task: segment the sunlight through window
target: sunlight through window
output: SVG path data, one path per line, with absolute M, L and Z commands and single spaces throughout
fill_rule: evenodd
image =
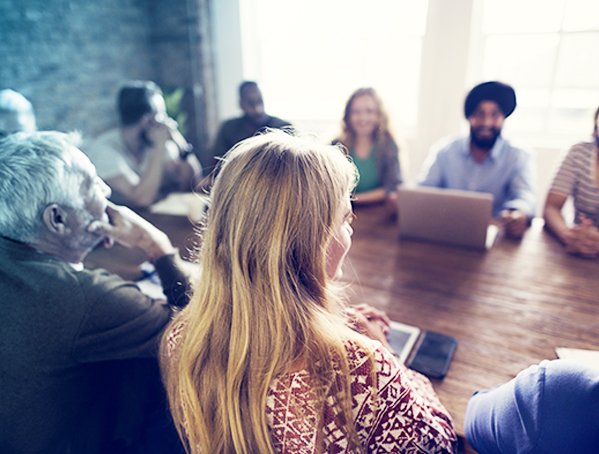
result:
M 345 103 L 352 91 L 363 86 L 372 86 L 379 92 L 391 117 L 393 127 L 399 138 L 415 133 L 417 113 L 422 40 L 426 25 L 427 1 L 389 0 L 375 0 L 368 2 L 353 0 L 241 0 L 244 78 L 259 80 L 263 91 L 268 111 L 291 121 L 304 130 L 317 133 L 325 142 L 337 135 Z

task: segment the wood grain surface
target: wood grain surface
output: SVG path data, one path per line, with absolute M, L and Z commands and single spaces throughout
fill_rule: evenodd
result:
M 369 303 L 386 311 L 392 319 L 454 336 L 458 339 L 459 344 L 448 374 L 443 380 L 433 380 L 433 384 L 445 406 L 452 415 L 459 434 L 463 436 L 463 421 L 468 400 L 475 390 L 495 386 L 512 378 L 521 370 L 544 359 L 555 359 L 555 347 L 599 349 L 599 260 L 590 260 L 568 255 L 554 238 L 543 230 L 542 221 L 537 218 L 521 242 L 500 237 L 489 251 L 479 251 L 422 242 L 399 240 L 399 230 L 378 207 L 357 209 L 352 247 L 344 271 L 351 303 Z
M 463 420 L 468 400 L 475 390 L 495 386 L 512 378 L 521 370 L 544 359 L 555 359 L 555 347 L 599 349 L 599 260 L 588 260 L 566 254 L 560 244 L 542 228 L 542 220 L 536 219 L 521 242 L 499 237 L 493 248 L 487 251 L 479 251 L 422 242 L 400 240 L 397 224 L 390 221 L 381 206 L 357 209 L 352 247 L 345 264 L 343 278 L 349 303 L 368 303 L 386 311 L 392 319 L 454 336 L 458 339 L 459 344 L 447 376 L 442 380 L 432 380 L 441 400 L 453 417 L 458 434 L 463 435 Z M 139 264 L 144 260 L 143 253 L 117 248 L 94 251 L 85 263 L 91 267 L 102 266 L 130 280 L 139 277 Z M 168 233 L 185 256 L 190 257 L 197 241 L 187 218 L 143 213 L 149 220 Z

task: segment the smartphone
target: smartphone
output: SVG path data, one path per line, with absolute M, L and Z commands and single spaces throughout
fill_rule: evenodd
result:
M 425 331 L 422 336 L 421 342 L 417 346 L 415 352 L 408 363 L 408 367 L 432 378 L 443 378 L 447 373 L 456 348 L 458 343 L 457 338 L 432 331 Z

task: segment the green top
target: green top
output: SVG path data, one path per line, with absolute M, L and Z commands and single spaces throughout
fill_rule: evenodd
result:
M 359 193 L 368 191 L 382 187 L 382 184 L 379 178 L 376 153 L 377 155 L 376 145 L 373 145 L 366 159 L 362 159 L 355 154 L 355 150 L 351 149 L 350 153 L 358 170 L 360 178 L 355 190 L 356 193 Z

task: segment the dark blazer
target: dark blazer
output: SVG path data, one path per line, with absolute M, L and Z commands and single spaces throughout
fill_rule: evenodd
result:
M 187 304 L 187 280 L 180 271 L 173 256 L 162 257 L 155 264 L 169 298 L 169 305 L 147 298 L 135 284 L 103 270 L 78 270 L 59 258 L 40 253 L 24 244 L 0 237 L 0 286 L 2 322 L 0 337 L 0 453 L 88 453 L 107 452 L 106 446 L 117 436 L 127 441 L 141 430 L 149 396 L 161 389 L 156 359 L 160 337 L 172 314 L 173 307 Z

